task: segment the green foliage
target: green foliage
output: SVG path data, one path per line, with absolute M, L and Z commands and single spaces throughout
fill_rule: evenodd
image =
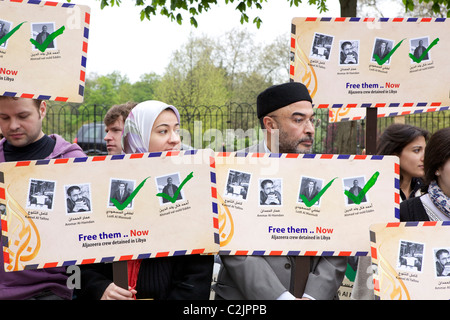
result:
M 219 4 L 217 0 L 146 0 L 135 0 L 136 6 L 142 7 L 140 14 L 140 21 L 146 19 L 151 20 L 152 16 L 160 15 L 168 17 L 173 21 L 181 25 L 184 19 L 182 14 L 189 15 L 189 22 L 192 26 L 197 27 L 198 23 L 195 17 L 204 12 Z M 260 10 L 263 9 L 263 4 L 268 0 L 225 0 L 225 5 L 236 5 L 236 9 L 240 14 L 240 20 L 241 24 L 248 23 L 250 19 L 247 13 L 249 9 L 255 8 Z M 320 12 L 327 12 L 326 0 L 308 0 L 309 5 L 315 5 Z M 100 0 L 100 5 L 102 9 L 107 6 L 120 6 L 121 0 Z M 259 28 L 263 22 L 258 16 L 251 21 Z M 303 1 L 299 0 L 287 0 L 291 6 L 297 6 Z

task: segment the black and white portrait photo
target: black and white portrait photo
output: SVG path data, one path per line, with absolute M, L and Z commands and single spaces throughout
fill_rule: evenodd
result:
M 308 201 L 312 201 L 317 194 L 322 190 L 323 186 L 323 180 L 321 179 L 314 178 L 312 177 L 302 176 L 300 182 L 300 187 L 299 189 L 297 202 L 299 203 L 303 203 L 303 198 L 299 195 L 301 195 L 305 196 Z M 320 199 L 313 205 L 318 206 L 320 205 Z
M 362 190 L 362 189 L 365 185 L 367 179 L 363 176 L 358 176 L 356 177 L 352 177 L 344 178 L 343 180 L 343 184 L 344 190 L 348 190 L 347 191 L 355 196 L 358 196 Z M 351 205 L 355 204 L 353 200 L 349 197 L 345 196 L 346 205 Z M 360 204 L 363 204 L 368 202 L 368 196 L 366 193 L 362 199 Z
M 417 59 L 421 58 L 421 61 L 426 61 L 430 60 L 430 52 L 426 50 L 430 44 L 429 39 L 429 37 L 422 37 L 420 38 L 410 39 L 410 53 Z M 417 63 L 412 59 L 411 59 L 411 63 Z
M 260 205 L 282 205 L 282 179 L 278 178 L 275 179 L 272 178 L 268 179 L 259 179 L 260 191 L 260 195 L 259 199 Z
M 417 272 L 422 272 L 423 264 L 424 247 L 425 247 L 423 243 L 419 243 L 410 241 L 401 240 L 399 244 L 399 251 L 397 263 L 397 269 L 400 270 L 410 271 Z
M 64 186 L 66 198 L 66 209 L 67 214 L 84 213 L 89 213 L 92 211 L 91 204 L 91 197 L 90 184 L 78 184 L 74 185 L 68 185 Z
M 7 21 L 2 19 L 0 19 L 0 40 L 8 34 L 12 29 L 12 22 Z M 7 40 L 0 45 L 0 48 L 6 49 L 7 48 L 8 40 Z
M 110 184 L 110 190 L 108 200 L 108 207 L 114 207 L 114 204 L 111 199 L 116 199 L 119 204 L 123 204 L 129 197 L 135 188 L 135 180 L 111 179 Z M 129 209 L 133 208 L 133 201 L 131 201 L 126 208 Z
M 244 200 L 248 199 L 247 198 L 250 182 L 251 174 L 243 172 L 233 170 L 229 170 L 227 178 L 227 182 L 225 186 L 224 195 L 228 197 L 233 198 Z
M 434 249 L 435 269 L 437 278 L 438 277 L 450 277 L 450 248 L 448 247 L 446 248 L 442 248 Z
M 319 33 L 315 33 L 309 57 L 321 60 L 329 60 L 333 43 L 334 38 L 333 36 Z
M 46 41 L 49 36 L 54 32 L 56 31 L 55 27 L 55 23 L 51 22 L 47 22 L 49 23 L 33 23 L 31 24 L 32 38 L 36 40 L 39 44 L 41 44 Z M 56 39 L 55 39 L 51 41 L 47 47 L 49 49 L 55 49 L 57 48 L 56 43 Z M 33 49 L 37 51 L 37 49 L 33 44 Z
M 26 207 L 28 209 L 33 209 L 52 210 L 53 208 L 53 204 L 55 191 L 56 181 L 50 181 L 34 179 L 30 179 L 27 202 Z
M 158 193 L 163 193 L 167 195 L 171 198 L 174 198 L 176 193 L 177 194 L 175 201 L 184 200 L 184 187 L 177 193 L 177 191 L 181 183 L 180 174 L 178 173 L 172 173 L 172 174 L 156 177 L 156 181 Z M 164 197 L 160 197 L 160 204 L 171 203 L 170 201 Z
M 342 40 L 344 41 L 340 41 L 340 45 L 339 64 L 342 65 L 358 65 L 359 59 L 359 40 Z
M 394 46 L 394 41 L 392 40 L 385 39 L 379 38 L 375 38 L 371 62 L 377 62 L 376 58 L 374 57 L 377 56 L 379 60 L 383 60 L 390 52 Z M 390 57 L 384 64 L 387 65 L 391 64 L 390 63 Z

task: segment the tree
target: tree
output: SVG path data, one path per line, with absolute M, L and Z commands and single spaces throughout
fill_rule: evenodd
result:
M 218 0 L 135 0 L 136 6 L 144 7 L 140 13 L 140 20 L 146 19 L 151 20 L 151 16 L 160 15 L 166 16 L 181 25 L 184 19 L 183 15 L 189 14 L 190 25 L 197 27 L 198 23 L 195 17 L 200 14 L 209 10 L 213 7 L 218 5 Z M 433 13 L 438 13 L 442 16 L 450 17 L 450 0 L 402 0 L 405 7 L 406 12 L 413 11 L 419 5 L 423 3 L 429 4 Z M 236 10 L 240 12 L 240 20 L 241 24 L 248 23 L 250 19 L 247 13 L 247 9 L 263 9 L 264 2 L 268 0 L 225 0 L 225 4 L 237 4 Z M 341 8 L 341 13 L 343 17 L 356 16 L 356 8 L 357 0 L 340 0 Z M 317 7 L 321 13 L 327 11 L 326 0 L 308 0 L 308 3 Z M 120 6 L 121 0 L 100 0 L 100 5 L 102 9 L 106 6 Z M 264 22 L 257 16 L 251 20 L 258 28 Z M 303 1 L 299 0 L 287 0 L 291 6 L 297 6 Z
M 182 14 L 188 14 L 189 18 L 190 24 L 197 27 L 198 23 L 195 17 L 200 14 L 209 10 L 213 7 L 218 5 L 218 0 L 136 0 L 136 6 L 142 6 L 143 8 L 140 13 L 140 19 L 142 20 L 146 19 L 151 20 L 151 16 L 161 15 L 166 16 L 179 24 L 182 24 L 184 19 Z M 225 4 L 237 4 L 236 10 L 240 12 L 240 20 L 242 24 L 249 22 L 249 17 L 247 14 L 247 9 L 263 9 L 263 3 L 268 1 L 266 0 L 225 0 Z M 308 0 L 309 4 L 314 5 L 322 12 L 327 11 L 326 0 Z M 107 6 L 120 6 L 121 0 L 100 0 L 102 9 Z M 259 27 L 261 25 L 262 21 L 257 15 L 251 20 Z M 303 1 L 299 0 L 287 0 L 291 6 L 297 6 Z
M 203 105 L 210 106 L 216 105 L 220 106 L 226 103 L 228 99 L 228 95 L 226 85 L 225 71 L 214 64 L 213 57 L 214 46 L 213 41 L 206 37 L 197 37 L 190 36 L 186 44 L 183 45 L 181 49 L 175 51 L 156 92 L 156 97 L 160 100 L 176 106 L 199 106 Z

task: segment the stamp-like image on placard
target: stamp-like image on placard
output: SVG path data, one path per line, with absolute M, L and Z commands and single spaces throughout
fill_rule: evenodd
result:
M 339 65 L 358 65 L 359 61 L 359 40 L 341 40 L 340 42 L 339 40 L 340 48 L 339 61 Z
M 282 178 L 260 178 L 259 181 L 260 188 L 259 197 L 259 204 L 265 206 L 271 205 L 275 205 L 282 206 Z
M 430 57 L 432 50 L 427 50 L 430 44 L 429 37 L 420 37 L 418 38 L 410 39 L 410 52 L 414 57 L 422 62 L 428 61 L 432 59 Z M 411 64 L 415 64 L 417 62 L 412 59 L 411 60 Z
M 167 195 L 171 198 L 174 198 L 177 193 L 175 201 L 184 200 L 184 187 L 179 192 L 178 189 L 182 181 L 181 180 L 179 172 L 174 173 L 156 177 L 156 182 L 158 193 L 163 193 Z M 159 197 L 160 199 L 160 204 L 172 203 L 166 198 L 164 197 Z
M 238 199 L 245 200 L 247 199 L 250 182 L 251 174 L 244 172 L 233 170 L 229 170 L 225 186 L 224 195 L 226 197 Z
M 319 33 L 315 33 L 310 53 L 310 58 L 313 58 L 321 60 L 329 60 L 330 58 L 334 37 L 333 36 Z
M 363 189 L 362 189 L 366 183 L 366 180 L 364 176 L 358 176 L 354 177 L 348 177 L 343 179 L 343 184 L 344 190 L 346 190 L 350 193 L 356 196 L 360 195 Z M 368 203 L 369 201 L 369 197 L 367 193 L 361 198 L 361 200 L 360 204 Z M 350 198 L 344 195 L 346 205 L 355 205 L 354 201 Z
M 115 207 L 111 199 L 116 199 L 120 205 L 122 204 L 128 199 L 135 188 L 135 180 L 128 180 L 113 178 L 111 178 L 110 183 L 110 189 L 108 199 L 108 207 Z M 133 209 L 133 199 L 127 206 L 127 209 Z
M 56 183 L 55 181 L 51 181 L 36 179 L 30 179 L 26 208 L 31 209 L 52 210 L 53 206 Z
M 402 240 L 399 243 L 399 247 L 397 263 L 397 269 L 400 270 L 416 272 L 422 272 L 423 268 L 423 264 L 424 250 L 425 245 L 422 243 L 414 242 L 410 241 Z
M 12 22 L 2 19 L 0 19 L 0 40 L 8 34 L 12 29 Z M 6 41 L 0 44 L 0 48 L 6 49 L 9 40 L 6 40 Z
M 299 189 L 297 202 L 299 203 L 303 203 L 303 198 L 302 200 L 301 195 L 305 196 L 308 201 L 312 201 L 318 194 L 322 189 L 324 185 L 324 183 L 323 179 L 313 178 L 315 177 L 302 176 L 300 180 L 300 187 Z M 320 198 L 318 201 L 314 203 L 314 206 L 320 206 Z
M 388 57 L 387 61 L 382 64 L 389 65 L 390 63 L 390 57 L 389 55 L 394 46 L 394 40 L 390 40 L 382 38 L 375 38 L 374 43 L 373 51 L 371 59 L 371 62 L 374 62 L 381 61 Z
M 435 266 L 436 276 L 439 277 L 450 277 L 450 247 L 445 247 L 447 248 L 435 248 L 434 250 Z
M 90 183 L 80 184 L 66 185 L 64 186 L 66 197 L 66 214 L 88 213 L 92 213 L 91 198 L 91 192 Z
M 32 23 L 31 26 L 32 37 L 37 43 L 42 44 L 48 39 L 50 39 L 50 35 L 54 32 L 56 31 L 54 22 L 44 22 L 40 23 Z M 50 41 L 47 46 L 47 49 L 57 49 L 56 42 L 56 38 Z M 33 50 L 38 50 L 35 45 L 31 45 L 33 46 Z

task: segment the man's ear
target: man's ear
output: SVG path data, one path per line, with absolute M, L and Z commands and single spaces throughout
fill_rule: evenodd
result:
M 39 113 L 41 118 L 44 118 L 46 114 L 46 110 L 47 106 L 46 101 L 42 100 L 39 107 Z
M 264 128 L 271 134 L 274 129 L 278 129 L 277 124 L 273 118 L 269 116 L 265 116 L 263 119 Z

